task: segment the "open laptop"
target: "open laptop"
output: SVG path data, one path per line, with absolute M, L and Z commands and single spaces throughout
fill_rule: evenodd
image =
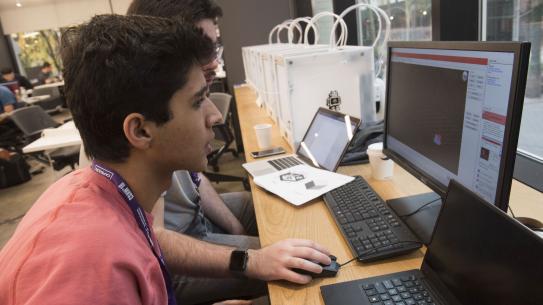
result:
M 543 304 L 543 294 L 541 290 L 543 263 L 543 239 L 527 228 L 492 205 L 487 203 L 476 195 L 455 181 L 450 182 L 448 192 L 420 270 L 413 270 L 320 287 L 326 305 L 368 305 L 447 304 L 506 305 L 519 304 L 528 305 Z
M 348 146 L 360 124 L 360 120 L 342 113 L 329 110 L 321 107 L 316 113 L 303 138 L 298 147 L 296 154 L 272 158 L 260 161 L 246 163 L 242 165 L 252 176 L 256 177 L 298 165 L 302 164 L 306 164 L 314 167 L 332 171 L 336 170 Z

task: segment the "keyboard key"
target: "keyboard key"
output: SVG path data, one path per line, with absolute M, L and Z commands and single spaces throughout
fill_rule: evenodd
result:
M 404 299 L 410 298 L 411 296 L 409 293 L 405 292 L 403 293 L 401 293 L 400 296 Z
M 382 301 L 390 300 L 390 296 L 387 294 L 382 294 L 381 293 L 380 298 Z
M 383 281 L 382 284 L 383 284 L 385 288 L 390 289 L 394 288 L 394 286 L 391 281 L 387 280 Z
M 370 302 L 373 303 L 379 302 L 380 300 L 378 296 L 370 296 L 369 299 Z
M 384 286 L 380 283 L 375 283 L 375 288 L 379 294 L 382 294 L 387 292 L 387 291 Z
M 367 290 L 374 289 L 374 285 L 372 284 L 363 284 L 362 287 L 363 290 Z

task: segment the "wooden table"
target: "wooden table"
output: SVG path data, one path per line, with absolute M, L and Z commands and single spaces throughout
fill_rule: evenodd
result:
M 251 187 L 261 244 L 264 247 L 280 240 L 290 238 L 301 238 L 313 240 L 327 247 L 338 259 L 340 263 L 350 260 L 353 256 L 322 199 L 317 199 L 299 207 L 294 206 L 255 185 L 251 179 Z M 369 264 L 363 264 L 355 261 L 342 268 L 336 278 L 316 279 L 307 285 L 300 285 L 283 282 L 270 282 L 268 285 L 271 303 L 280 305 L 293 304 L 324 304 L 320 293 L 319 286 L 400 271 L 419 268 L 424 254 L 424 248 L 410 254 Z M 258 150 L 253 125 L 261 123 L 271 123 L 273 127 L 273 143 L 284 148 L 289 152 L 293 151 L 280 135 L 279 129 L 263 108 L 259 108 L 255 103 L 256 95 L 248 86 L 235 87 L 235 93 L 245 151 L 246 161 L 251 162 L 250 152 Z M 385 200 L 431 191 L 430 189 L 399 166 L 395 166 L 393 179 L 386 181 L 372 180 L 369 165 L 356 165 L 358 166 L 341 167 L 338 172 L 350 175 L 362 175 L 381 197 Z M 511 204 L 516 216 L 543 216 L 543 194 L 514 181 L 511 197 Z

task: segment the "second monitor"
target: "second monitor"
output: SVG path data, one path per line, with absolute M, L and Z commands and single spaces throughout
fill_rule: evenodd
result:
M 386 119 L 384 153 L 431 188 L 436 193 L 393 200 L 388 203 L 400 215 L 410 215 L 404 220 L 424 243 L 429 242 L 439 210 L 440 199 L 445 195 L 449 180 L 455 179 L 490 203 L 494 204 L 503 210 L 507 210 L 520 124 L 530 48 L 530 43 L 462 42 L 390 42 L 387 76 Z

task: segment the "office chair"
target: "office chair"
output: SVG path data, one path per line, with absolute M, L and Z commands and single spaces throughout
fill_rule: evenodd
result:
M 210 164 L 215 172 L 219 171 L 218 160 L 225 153 L 230 152 L 236 157 L 238 157 L 238 153 L 235 149 L 229 148 L 235 139 L 230 126 L 230 104 L 232 99 L 231 95 L 224 93 L 211 93 L 209 97 L 218 109 L 222 116 L 222 121 L 214 125 L 213 129 L 215 133 L 215 138 L 225 143 L 219 148 L 212 151 L 208 156 L 209 166 Z
M 219 170 L 218 161 L 222 155 L 228 152 L 232 153 L 237 159 L 238 155 L 238 151 L 229 146 L 234 142 L 235 138 L 230 127 L 230 107 L 232 96 L 225 93 L 211 93 L 209 97 L 212 102 L 213 102 L 220 112 L 222 116 L 222 121 L 213 126 L 213 129 L 215 133 L 215 139 L 223 142 L 223 145 L 217 149 L 213 150 L 208 156 L 209 165 L 212 167 L 214 172 L 218 172 Z M 209 180 L 214 182 L 229 181 L 239 181 L 243 183 L 245 189 L 249 190 L 249 185 L 247 177 L 241 177 L 216 173 L 204 172 L 204 173 Z
M 41 85 L 43 86 L 38 86 L 33 89 L 32 94 L 34 96 L 46 95 L 50 95 L 50 97 L 44 100 L 34 103 L 42 108 L 48 113 L 61 112 L 62 108 L 66 106 L 66 103 L 63 95 L 61 92 L 61 87 L 57 86 L 45 85 Z
M 40 137 L 43 130 L 49 128 L 57 128 L 60 124 L 53 120 L 41 107 L 35 106 L 31 106 L 18 109 L 11 113 L 10 118 L 15 125 L 22 133 L 17 142 L 14 146 L 15 150 L 22 154 L 22 148 Z M 73 170 L 78 162 L 79 154 L 79 145 L 55 149 L 49 153 L 49 159 L 42 153 L 35 153 L 25 154 L 33 157 L 37 160 L 43 163 L 52 165 L 55 170 L 60 170 L 68 164 Z

